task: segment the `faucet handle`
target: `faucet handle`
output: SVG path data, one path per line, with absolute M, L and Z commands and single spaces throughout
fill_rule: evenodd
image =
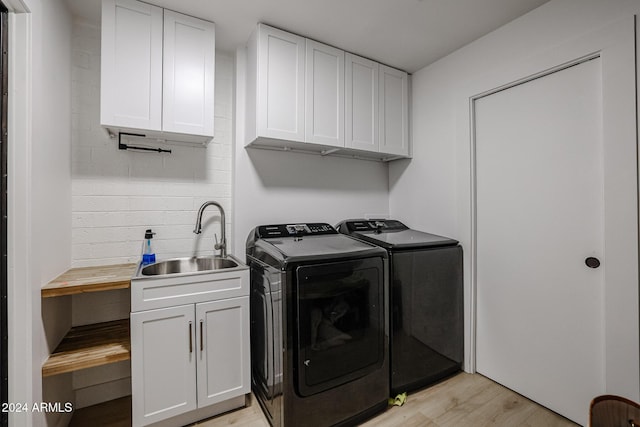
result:
M 217 233 L 214 233 L 215 244 L 214 247 L 217 250 L 222 248 L 221 244 L 219 243 Z

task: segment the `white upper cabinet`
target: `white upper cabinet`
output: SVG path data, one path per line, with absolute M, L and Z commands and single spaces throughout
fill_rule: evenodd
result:
M 250 138 L 264 137 L 304 142 L 305 138 L 304 125 L 304 88 L 305 42 L 304 38 L 260 24 L 249 45 L 250 79 L 247 89 L 248 96 L 255 100 L 250 104 L 247 122 L 252 125 L 248 132 Z
M 408 73 L 387 67 L 370 60 L 353 55 L 342 50 L 265 25 L 260 23 L 247 43 L 245 145 L 261 148 L 292 150 L 369 159 L 391 160 L 409 156 L 408 121 Z
M 408 76 L 405 72 L 382 65 L 380 65 L 379 72 L 379 112 L 380 134 L 380 152 L 385 153 L 403 156 L 408 156 L 409 152 L 408 99 Z
M 212 23 L 170 11 L 164 10 L 163 91 L 163 130 L 170 132 L 213 136 L 214 120 L 214 95 L 215 43 L 215 29 Z
M 108 126 L 154 130 L 160 131 L 162 126 L 162 52 L 163 30 L 163 12 L 161 8 L 133 0 L 104 0 L 102 6 L 101 89 L 101 125 Z
M 213 136 L 215 30 L 213 23 L 187 16 L 134 0 L 102 0 L 101 100 L 101 124 L 114 132 L 131 132 L 164 139 L 192 142 L 208 142 Z
M 345 147 L 376 152 L 379 152 L 378 99 L 378 81 L 379 63 L 347 53 L 345 57 L 345 71 Z
M 306 44 L 306 73 L 305 80 L 306 84 L 305 99 L 306 108 L 305 115 L 305 141 L 308 142 L 340 147 L 344 147 L 344 108 L 345 54 L 342 50 L 307 39 Z

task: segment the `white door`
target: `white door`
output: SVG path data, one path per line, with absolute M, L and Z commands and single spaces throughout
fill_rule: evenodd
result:
M 198 407 L 206 406 L 249 393 L 251 384 L 250 376 L 249 331 L 249 296 L 196 304 L 196 318 L 198 323 L 197 338 L 197 347 L 198 361 L 197 365 Z
M 379 63 L 347 53 L 345 53 L 345 143 L 346 147 L 379 152 L 378 119 L 378 77 Z
M 604 221 L 605 203 L 601 58 L 597 58 L 490 95 L 475 101 L 477 213 L 477 371 L 577 422 L 586 424 L 590 399 L 605 392 L 604 272 L 607 267 Z
M 131 334 L 132 406 L 133 426 L 143 426 L 196 409 L 196 353 L 194 311 L 194 304 L 182 306 L 131 313 Z
M 163 131 L 210 136 L 214 135 L 214 97 L 215 27 L 213 23 L 170 11 L 164 10 L 163 100 Z
M 307 39 L 306 44 L 306 81 L 305 102 L 306 106 L 305 119 L 305 141 L 315 143 L 340 147 L 344 147 L 344 85 L 345 75 L 344 54 L 342 50 Z
M 409 155 L 408 96 L 408 76 L 405 72 L 382 65 L 379 65 L 379 108 L 380 132 L 379 136 L 380 140 L 380 152 L 401 155 Z

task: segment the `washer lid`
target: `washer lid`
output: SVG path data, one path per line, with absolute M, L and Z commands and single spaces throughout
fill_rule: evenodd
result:
M 291 262 L 295 260 L 303 260 L 314 258 L 329 258 L 338 256 L 361 255 L 368 253 L 376 254 L 378 248 L 367 243 L 358 241 L 344 235 L 338 234 L 327 236 L 307 236 L 300 238 L 271 238 L 263 239 L 262 241 L 272 246 L 281 254 L 283 259 Z
M 417 248 L 448 246 L 458 245 L 458 241 L 453 239 L 408 228 L 402 222 L 395 220 L 347 220 L 338 225 L 339 231 L 383 247 L 390 249 Z
M 278 260 L 285 263 L 301 261 L 318 260 L 347 257 L 381 256 L 386 257 L 386 253 L 378 247 L 352 238 L 336 232 L 334 228 L 327 224 L 321 223 L 308 223 L 306 224 L 285 224 L 262 226 L 256 227 L 250 235 L 248 247 L 254 245 L 258 248 L 269 253 Z

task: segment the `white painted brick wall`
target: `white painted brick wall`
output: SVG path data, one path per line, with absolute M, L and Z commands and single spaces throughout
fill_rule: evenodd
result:
M 216 54 L 215 97 L 215 139 L 207 148 L 171 143 L 172 154 L 145 153 L 118 150 L 116 141 L 110 139 L 100 125 L 100 28 L 83 22 L 74 22 L 72 52 L 72 260 L 74 267 L 138 261 L 145 229 L 151 228 L 157 233 L 154 240 L 157 257 L 164 258 L 213 253 L 214 233 L 220 236 L 218 214 L 216 208 L 209 208 L 205 213 L 203 233 L 197 237 L 193 232 L 197 210 L 206 200 L 215 200 L 222 204 L 226 212 L 229 252 L 233 252 L 231 231 L 232 205 L 232 121 L 233 57 L 221 54 Z M 145 145 L 158 145 L 148 141 Z

